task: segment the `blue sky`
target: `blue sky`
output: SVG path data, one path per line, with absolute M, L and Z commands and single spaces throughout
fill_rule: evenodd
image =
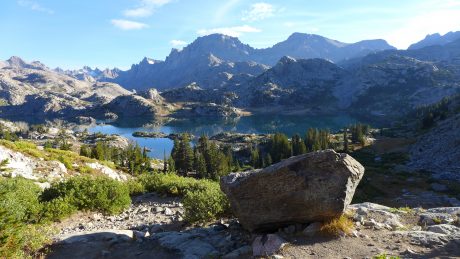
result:
M 320 1 L 306 0 L 228 0 L 224 1 L 208 0 L 2 0 L 0 4 L 0 59 L 6 59 L 13 55 L 19 56 L 28 61 L 39 60 L 51 67 L 78 68 L 84 65 L 95 66 L 102 68 L 111 67 L 129 68 L 131 64 L 138 62 L 145 56 L 163 60 L 173 47 L 180 48 L 193 41 L 196 37 L 215 32 L 219 32 L 239 37 L 241 41 L 258 48 L 267 47 L 285 39 L 293 32 L 313 33 L 346 42 L 353 42 L 365 39 L 382 38 L 398 48 L 406 48 L 409 44 L 422 39 L 426 34 L 438 32 L 443 33 L 460 30 L 460 0 L 387 0 L 383 1 L 363 0 L 324 0 Z

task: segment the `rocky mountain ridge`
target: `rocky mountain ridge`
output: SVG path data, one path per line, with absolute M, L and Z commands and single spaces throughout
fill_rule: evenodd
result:
M 194 82 L 205 88 L 218 88 L 226 85 L 231 78 L 243 76 L 256 76 L 277 63 L 282 56 L 291 56 L 295 58 L 320 58 L 337 61 L 358 57 L 374 52 L 394 48 L 382 40 L 370 40 L 349 44 L 333 40 L 317 35 L 312 34 L 294 33 L 288 39 L 269 48 L 257 49 L 243 43 L 237 38 L 220 34 L 214 34 L 197 38 L 196 40 L 181 50 L 173 49 L 164 62 L 160 61 L 150 62 L 146 58 L 136 65 L 132 66 L 130 70 L 121 72 L 113 81 L 130 89 L 144 89 L 154 87 L 162 90 L 170 88 L 181 87 Z
M 446 44 L 457 40 L 460 39 L 460 31 L 453 32 L 451 31 L 443 35 L 436 33 L 427 35 L 424 39 L 416 43 L 410 45 L 408 49 L 410 50 L 423 48 L 424 47 L 436 45 L 444 45 Z

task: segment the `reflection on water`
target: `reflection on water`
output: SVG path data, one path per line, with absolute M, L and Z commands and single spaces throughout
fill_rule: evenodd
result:
M 327 128 L 332 131 L 336 131 L 348 124 L 356 122 L 357 120 L 348 115 L 324 116 L 293 116 L 271 115 L 257 115 L 232 119 L 205 118 L 185 120 L 167 121 L 148 121 L 136 119 L 117 121 L 111 124 L 98 125 L 90 128 L 90 132 L 100 132 L 108 134 L 118 134 L 136 141 L 139 145 L 147 147 L 151 150 L 150 157 L 163 158 L 164 153 L 169 154 L 172 148 L 173 144 L 171 140 L 163 138 L 156 138 L 158 139 L 133 137 L 131 133 L 138 131 L 172 133 L 182 133 L 187 132 L 197 136 L 204 134 L 210 136 L 223 132 L 256 133 L 268 133 L 281 132 L 291 136 L 296 133 L 303 135 L 309 127 L 323 128 Z
M 135 141 L 140 145 L 149 148 L 151 157 L 162 159 L 164 154 L 169 155 L 173 145 L 172 140 L 164 138 L 145 138 L 133 137 L 132 133 L 136 131 L 157 132 L 162 132 L 167 134 L 188 132 L 196 136 L 205 135 L 211 136 L 223 132 L 256 133 L 268 133 L 281 132 L 291 136 L 296 133 L 304 135 L 307 129 L 311 127 L 316 128 L 327 128 L 334 132 L 349 124 L 357 122 L 358 120 L 346 114 L 331 116 L 324 116 L 274 115 L 264 114 L 230 119 L 208 118 L 197 118 L 186 120 L 176 120 L 164 119 L 153 121 L 140 118 L 126 118 L 113 122 L 92 126 L 88 129 L 91 133 L 100 132 L 107 134 L 117 134 Z M 7 118 L 13 121 L 23 121 L 31 124 L 44 123 L 48 121 L 42 118 L 28 117 L 17 117 L 15 118 Z M 88 127 L 83 125 L 76 127 L 79 131 Z M 54 125 L 64 122 L 59 120 L 53 120 Z

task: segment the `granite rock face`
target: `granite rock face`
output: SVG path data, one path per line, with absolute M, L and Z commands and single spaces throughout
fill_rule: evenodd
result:
M 264 169 L 231 174 L 220 179 L 221 190 L 228 196 L 233 211 L 245 228 L 251 231 L 264 230 L 270 230 L 295 223 L 304 223 L 322 221 L 341 215 L 350 203 L 356 188 L 364 173 L 364 167 L 349 155 L 337 153 L 332 150 L 325 150 L 289 158 Z

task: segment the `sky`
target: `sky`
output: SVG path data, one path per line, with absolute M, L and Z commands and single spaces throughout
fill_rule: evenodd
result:
M 349 43 L 367 39 L 384 39 L 397 48 L 403 49 L 433 33 L 444 33 L 460 30 L 460 0 L 323 0 L 319 1 L 309 0 L 160 0 L 0 0 L 0 59 L 4 60 L 14 55 L 29 61 L 38 60 L 52 68 L 76 69 L 86 65 L 99 68 L 114 67 L 126 69 L 146 56 L 152 58 L 164 60 L 173 48 L 182 48 L 198 37 L 213 33 L 221 33 L 238 37 L 242 42 L 257 48 L 266 48 L 286 39 L 292 32 L 312 33 Z

